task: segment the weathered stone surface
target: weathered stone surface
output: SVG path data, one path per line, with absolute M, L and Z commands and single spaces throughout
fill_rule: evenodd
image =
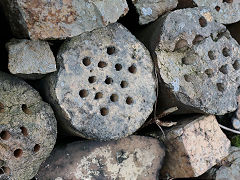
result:
M 176 8 L 177 4 L 178 4 L 178 0 L 161 0 L 163 1 L 155 0 L 132 0 L 133 3 L 139 15 L 139 24 L 144 25 L 142 24 L 147 24 L 150 22 L 154 21 L 161 15 L 175 8 Z
M 222 115 L 236 110 L 237 106 L 236 96 L 240 82 L 239 74 L 240 64 L 240 48 L 237 42 L 231 36 L 224 26 L 219 23 L 215 22 L 209 10 L 205 8 L 191 8 L 187 9 L 177 10 L 160 18 L 146 29 L 141 37 L 152 53 L 156 53 L 161 77 L 162 84 L 160 90 L 161 108 L 178 106 L 179 110 L 178 113 L 195 112 Z
M 238 108 L 236 112 L 236 118 L 240 120 L 240 94 L 237 99 L 238 103 Z
M 131 136 L 117 141 L 103 142 L 85 141 L 87 142 L 76 142 L 54 149 L 51 155 L 44 164 L 43 163 L 36 177 L 37 180 L 54 179 L 120 179 L 130 180 L 135 179 L 147 179 L 151 180 L 158 179 L 158 172 L 162 165 L 162 162 L 165 155 L 164 149 L 158 140 L 153 138 L 140 136 Z
M 37 79 L 41 78 L 46 74 L 57 71 L 56 70 L 56 64 L 54 56 L 52 52 L 48 43 L 43 41 L 22 40 L 12 39 L 9 43 L 5 44 L 8 50 L 9 61 L 8 66 L 9 71 L 13 74 L 23 78 L 26 79 Z
M 56 141 L 56 122 L 53 111 L 49 105 L 41 100 L 41 98 L 38 93 L 23 81 L 1 72 L 0 75 L 0 179 L 12 179 L 20 180 L 31 179 L 37 172 L 40 165 L 49 155 Z
M 142 125 L 153 110 L 153 105 L 156 99 L 155 88 L 155 82 L 153 76 L 153 66 L 151 58 L 146 48 L 125 28 L 121 25 L 116 23 L 89 33 L 85 33 L 77 37 L 73 38 L 62 46 L 57 57 L 57 62 L 60 66 L 58 73 L 52 74 L 45 83 L 45 92 L 50 102 L 53 106 L 64 128 L 72 133 L 88 138 L 101 140 L 116 139 L 132 134 Z
M 163 176 L 170 175 L 171 177 L 178 178 L 197 177 L 205 172 L 213 166 L 219 161 L 228 155 L 228 150 L 230 146 L 230 142 L 220 128 L 215 117 L 211 115 L 212 116 L 201 116 L 187 119 L 183 121 L 178 122 L 178 125 L 172 128 L 166 132 L 166 139 L 164 143 L 166 146 L 166 156 L 161 173 Z
M 239 12 L 240 6 L 240 0 L 194 0 L 194 1 L 198 6 L 202 6 L 209 7 L 211 10 L 211 12 L 215 19 L 220 23 L 227 24 L 231 24 L 240 21 L 240 10 Z
M 109 23 L 113 23 L 117 21 L 119 17 L 125 15 L 128 11 L 128 6 L 126 0 L 80 0 L 57 0 L 53 1 L 45 0 L 2 0 L 1 3 L 10 22 L 13 33 L 17 36 L 22 38 L 25 37 L 29 37 L 32 39 L 56 39 L 76 36 L 84 32 L 88 31 L 92 31 L 94 29 L 108 25 Z

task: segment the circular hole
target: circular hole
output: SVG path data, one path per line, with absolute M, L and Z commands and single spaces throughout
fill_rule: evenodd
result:
M 17 158 L 21 157 L 23 153 L 22 149 L 16 149 L 14 152 L 14 156 Z
M 131 65 L 133 66 L 130 66 L 128 70 L 130 71 L 128 72 L 135 74 L 137 71 L 137 69 L 135 65 Z
M 0 113 L 4 113 L 4 106 L 0 101 Z
M 21 132 L 24 136 L 28 136 L 28 132 L 27 128 L 23 127 L 20 127 L 21 131 Z
M 207 25 L 207 21 L 203 16 L 199 18 L 199 23 L 201 27 L 206 27 Z
M 194 59 L 189 57 L 186 57 L 182 58 L 182 63 L 186 65 L 190 65 L 194 63 Z
M 31 115 L 32 113 L 30 109 L 28 108 L 26 104 L 23 104 L 22 107 L 22 111 L 26 114 Z
M 223 0 L 223 4 L 224 2 L 229 3 L 233 3 L 233 0 Z
M 115 47 L 111 46 L 112 47 L 108 47 L 107 50 L 107 54 L 111 55 L 115 53 L 116 50 Z
M 101 108 L 100 111 L 102 116 L 104 116 L 108 115 L 109 111 L 107 108 Z
M 218 70 L 224 74 L 227 74 L 228 73 L 228 69 L 227 65 L 222 65 L 224 66 L 220 66 L 222 67 Z
M 81 98 L 84 98 L 88 96 L 88 91 L 84 89 L 82 90 L 80 90 L 79 94 Z
M 199 35 L 197 35 L 193 41 L 193 43 L 194 45 L 199 43 L 200 42 L 204 40 L 203 36 Z
M 122 81 L 120 85 L 123 89 L 124 88 L 128 87 L 128 82 L 126 81 Z
M 231 56 L 230 55 L 231 52 L 230 49 L 226 47 L 224 48 L 223 48 L 222 52 L 225 57 Z
M 119 98 L 117 94 L 112 94 L 110 98 L 112 102 L 114 102 L 118 101 L 118 97 Z
M 85 57 L 82 61 L 85 66 L 89 66 L 91 63 L 91 61 L 89 57 Z
M 184 75 L 184 77 L 185 81 L 190 82 L 191 82 L 192 79 L 190 75 Z
M 99 69 L 100 68 L 103 68 L 107 66 L 107 63 L 103 61 L 100 61 L 98 64 Z
M 106 77 L 105 83 L 108 84 L 112 84 L 113 83 L 113 79 L 109 77 L 107 79 Z
M 127 97 L 126 102 L 128 105 L 134 104 L 133 103 L 133 98 L 129 97 Z
M 9 175 L 11 171 L 9 167 L 4 166 L 0 169 L 2 169 L 4 173 Z M 1 174 L 1 173 L 0 172 L 0 174 Z
M 216 58 L 216 56 L 214 52 L 213 51 L 209 51 L 208 54 L 208 55 L 211 60 L 215 60 Z
M 95 76 L 91 76 L 92 77 L 89 77 L 88 81 L 90 82 L 88 83 L 92 83 L 96 82 L 96 77 Z
M 208 69 L 204 72 L 208 75 L 209 78 L 213 77 L 214 74 L 212 69 Z
M 120 64 L 116 64 L 115 67 L 116 71 L 120 71 L 122 69 L 122 65 Z
M 100 92 L 96 93 L 95 98 L 95 99 L 99 99 L 103 97 L 103 93 Z
M 0 135 L 1 139 L 6 140 L 8 140 L 11 136 L 9 132 L 7 131 L 2 131 Z
M 240 68 L 240 61 L 238 60 L 236 60 L 233 65 L 233 67 L 235 70 L 239 70 Z
M 218 6 L 215 7 L 216 11 L 220 11 L 220 7 Z
M 175 50 L 178 50 L 183 48 L 188 47 L 188 42 L 186 40 L 182 39 L 181 39 L 176 43 L 175 48 Z
M 223 92 L 225 89 L 225 87 L 223 83 L 217 83 L 217 87 L 220 92 Z
M 36 154 L 40 149 L 40 145 L 38 144 L 36 144 L 33 149 L 33 150 Z

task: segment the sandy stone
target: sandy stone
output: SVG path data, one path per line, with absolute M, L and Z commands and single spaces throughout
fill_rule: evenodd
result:
M 139 15 L 139 24 L 144 25 L 142 24 L 147 24 L 151 22 L 156 20 L 159 16 L 175 8 L 176 8 L 177 4 L 178 4 L 178 0 L 161 0 L 163 1 L 155 0 L 132 0 L 132 2 L 134 5 Z
M 178 125 L 172 128 L 166 132 L 166 139 L 164 143 L 166 146 L 166 156 L 164 164 L 161 173 L 164 176 L 168 175 L 174 178 L 183 178 L 196 177 L 201 175 L 216 164 L 218 162 L 228 155 L 228 151 L 230 146 L 230 142 L 220 128 L 215 117 L 211 115 L 209 116 L 200 116 L 192 118 L 187 119 L 178 123 Z
M 8 66 L 9 71 L 13 74 L 17 76 L 21 77 L 25 79 L 40 79 L 46 74 L 57 71 L 56 70 L 56 65 L 55 58 L 52 52 L 48 43 L 43 41 L 22 40 L 12 39 L 9 43 L 5 44 L 8 50 L 9 61 Z
M 66 0 L 57 0 L 53 1 L 45 0 L 2 0 L 1 3 L 4 9 L 6 15 L 9 19 L 10 24 L 13 32 L 15 36 L 23 38 L 24 37 L 29 37 L 32 39 L 59 39 L 76 36 L 84 32 L 91 31 L 94 29 L 106 26 L 110 23 L 114 23 L 118 20 L 120 16 L 124 16 L 128 11 L 128 6 L 126 0 Z
M 58 117 L 59 121 L 66 130 L 77 135 L 92 139 L 106 140 L 113 139 L 117 139 L 134 133 L 145 121 L 152 112 L 154 103 L 156 99 L 155 88 L 155 82 L 153 76 L 153 66 L 151 58 L 146 48 L 125 28 L 121 25 L 116 23 L 89 33 L 85 33 L 77 37 L 73 38 L 62 46 L 58 54 L 57 61 L 60 67 L 58 72 L 51 75 L 45 83 L 45 93 L 55 110 Z
M 40 95 L 36 91 L 23 81 L 18 79 L 17 78 L 1 72 L 0 75 L 0 144 L 0 179 L 5 179 L 24 180 L 33 178 L 37 172 L 40 165 L 49 155 L 52 150 L 56 140 L 56 120 L 53 112 L 50 106 L 46 103 L 42 101 Z
M 41 167 L 36 177 L 37 180 L 54 179 L 58 178 L 67 179 L 114 179 L 125 180 L 140 179 L 151 180 L 158 179 L 158 172 L 162 165 L 162 162 L 165 155 L 164 149 L 160 142 L 156 139 L 148 137 L 135 136 L 131 136 L 117 141 L 103 142 L 90 141 L 82 142 L 76 142 L 63 146 L 55 148 L 45 163 Z

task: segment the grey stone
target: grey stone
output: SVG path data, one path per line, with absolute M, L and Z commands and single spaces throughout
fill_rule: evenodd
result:
M 153 64 L 148 51 L 126 28 L 121 25 L 116 23 L 100 29 L 78 36 L 63 44 L 58 53 L 57 61 L 60 67 L 58 72 L 51 75 L 45 83 L 45 92 L 50 102 L 55 109 L 61 123 L 65 129 L 71 132 L 84 137 L 103 140 L 116 139 L 132 134 L 142 125 L 151 113 L 153 109 L 153 105 L 156 99 L 156 95 L 155 91 L 156 85 L 153 76 Z
M 29 37 L 32 39 L 63 39 L 63 38 L 76 36 L 84 32 L 88 31 L 108 25 L 109 23 L 113 23 L 117 21 L 119 17 L 125 15 L 128 11 L 128 6 L 126 0 L 57 0 L 53 1 L 45 0 L 0 0 L 6 15 L 8 18 L 13 32 L 16 36 L 21 38 L 25 37 Z
M 36 91 L 23 81 L 10 75 L 0 72 L 0 179 L 27 180 L 33 178 L 37 172 L 42 162 L 50 155 L 56 140 L 56 120 L 53 112 L 50 106 L 46 103 L 42 101 L 37 91 Z
M 54 179 L 104 179 L 108 179 L 131 180 L 135 179 L 142 180 L 158 180 L 158 172 L 162 165 L 163 159 L 165 155 L 164 149 L 160 142 L 156 139 L 148 137 L 135 136 L 131 136 L 117 141 L 103 142 L 85 141 L 87 142 L 76 142 L 59 147 L 56 147 L 53 151 L 51 155 L 44 164 L 43 163 L 36 177 L 37 180 Z
M 9 43 L 5 44 L 8 50 L 8 57 L 9 59 L 8 68 L 11 73 L 17 76 L 21 77 L 25 79 L 40 79 L 46 74 L 57 71 L 56 66 L 55 58 L 52 52 L 48 43 L 43 41 L 23 40 L 12 39 Z
M 179 109 L 178 113 L 186 113 L 193 112 L 222 115 L 237 109 L 237 98 L 238 88 L 240 84 L 239 72 L 240 54 L 240 48 L 237 42 L 231 36 L 224 26 L 216 22 L 207 8 L 190 8 L 188 9 L 177 10 L 162 17 L 145 29 L 141 36 L 139 36 L 152 53 L 158 57 L 152 56 L 158 63 L 160 71 L 161 83 L 159 93 L 161 104 L 160 109 L 177 106 Z
M 144 25 L 142 24 L 147 24 L 151 22 L 156 20 L 159 16 L 177 7 L 178 1 L 179 0 L 160 0 L 162 1 L 156 0 L 132 0 L 133 3 L 139 15 L 139 24 Z
M 218 22 L 224 24 L 231 24 L 240 21 L 240 10 L 239 12 L 240 6 L 240 0 L 194 0 L 194 1 L 198 6 L 202 6 L 209 7 L 213 16 L 217 21 Z

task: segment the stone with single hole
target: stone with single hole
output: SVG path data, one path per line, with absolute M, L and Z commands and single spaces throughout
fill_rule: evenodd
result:
M 2 72 L 0 72 L 0 105 L 4 108 L 4 112 L 0 112 L 0 167 L 3 171 L 0 175 L 0 179 L 12 179 L 20 180 L 33 178 L 37 172 L 40 165 L 49 155 L 52 150 L 56 140 L 56 120 L 52 109 L 47 103 L 43 102 L 38 92 L 25 82 L 17 78 Z
M 162 176 L 168 176 L 175 178 L 187 178 L 200 176 L 217 163 L 221 160 L 228 155 L 228 151 L 230 146 L 230 142 L 220 128 L 216 119 L 213 115 L 208 116 L 201 116 L 193 117 L 179 121 L 178 120 L 178 125 L 171 128 L 165 132 L 166 138 L 164 141 L 166 148 L 166 156 L 161 173 Z
M 151 22 L 156 20 L 158 17 L 167 12 L 177 7 L 178 1 L 179 0 L 161 0 L 163 1 L 155 0 L 132 0 L 132 2 L 134 5 L 139 15 L 139 24 L 144 25 L 142 24 L 147 24 Z
M 216 22 L 207 8 L 202 7 L 200 8 L 191 8 L 174 11 L 163 16 L 156 21 L 141 32 L 139 37 L 156 57 L 152 56 L 157 60 L 160 69 L 161 83 L 159 91 L 159 95 L 161 102 L 159 107 L 161 111 L 171 107 L 177 106 L 179 109 L 178 113 L 188 113 L 192 112 L 212 114 L 222 115 L 236 110 L 237 106 L 237 100 L 238 88 L 240 84 L 240 79 L 237 79 L 239 72 L 238 60 L 240 60 L 240 47 L 236 41 L 232 38 L 226 27 Z M 197 37 L 202 37 L 200 41 L 194 41 Z
M 12 39 L 9 43 L 5 44 L 8 50 L 8 68 L 11 73 L 17 76 L 21 77 L 25 79 L 32 79 L 30 80 L 38 79 L 42 78 L 45 75 L 56 71 L 56 65 L 55 58 L 52 52 L 48 43 L 43 41 L 23 40 Z
M 163 159 L 165 155 L 164 147 L 162 145 L 158 140 L 153 138 L 140 136 L 131 136 L 117 141 L 101 142 L 94 141 L 76 142 L 65 145 L 61 147 L 56 146 L 51 155 L 44 164 L 43 163 L 36 177 L 38 180 L 53 179 L 60 177 L 63 179 L 127 179 L 141 179 L 158 180 L 158 172 L 162 165 Z
M 104 140 L 117 139 L 134 133 L 145 121 L 151 113 L 153 109 L 153 105 L 156 99 L 155 88 L 156 87 L 153 74 L 153 64 L 148 51 L 127 29 L 120 24 L 116 23 L 89 33 L 85 33 L 64 43 L 58 54 L 57 61 L 61 67 L 58 72 L 51 75 L 45 84 L 45 93 L 59 117 L 59 123 L 63 125 L 65 130 L 76 135 L 82 136 L 87 138 Z M 89 78 L 95 76 L 95 83 L 89 82 Z M 87 64 L 82 61 L 87 58 L 90 60 Z
M 29 0 L 2 0 L 1 3 L 5 12 L 6 16 L 9 20 L 11 27 L 12 31 L 16 37 L 24 38 L 37 39 L 62 39 L 79 35 L 84 32 L 91 31 L 98 28 L 107 26 L 108 24 L 116 22 L 120 17 L 126 15 L 128 11 L 128 5 L 126 0 L 90 0 L 58 0 L 53 1 L 45 0 L 39 0 L 35 1 Z

